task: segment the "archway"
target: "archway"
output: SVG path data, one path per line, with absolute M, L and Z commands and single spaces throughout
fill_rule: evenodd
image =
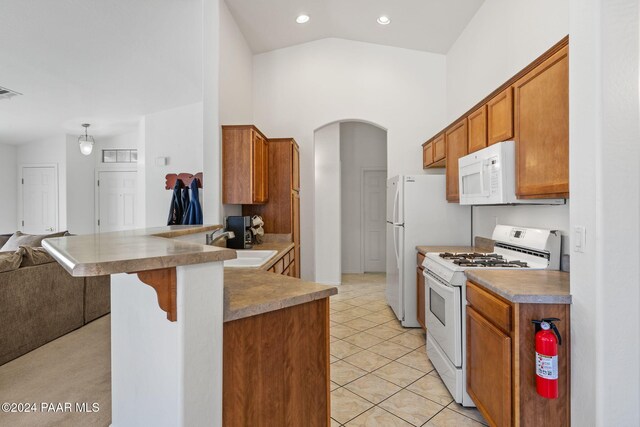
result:
M 315 199 L 314 204 L 314 246 L 315 280 L 322 283 L 341 284 L 342 273 L 385 272 L 386 238 L 385 226 L 387 162 L 387 130 L 382 126 L 366 120 L 348 119 L 332 122 L 314 130 Z

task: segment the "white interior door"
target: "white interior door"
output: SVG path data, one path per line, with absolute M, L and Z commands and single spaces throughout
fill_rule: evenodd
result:
M 137 173 L 133 171 L 100 171 L 98 174 L 98 185 L 97 189 L 98 195 L 98 232 L 106 232 L 132 229 L 136 227 L 136 202 L 137 180 Z
M 386 192 L 386 170 L 365 170 L 363 173 L 363 205 L 362 214 L 363 220 L 362 224 L 363 228 L 363 253 L 364 257 L 363 268 L 364 272 L 382 272 L 386 271 Z
M 58 231 L 58 195 L 57 168 L 53 166 L 47 166 L 37 167 L 26 166 L 22 168 L 22 230 L 27 233 L 32 234 L 48 234 Z

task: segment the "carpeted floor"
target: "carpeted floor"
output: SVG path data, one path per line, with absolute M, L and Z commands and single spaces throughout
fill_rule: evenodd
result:
M 0 404 L 9 403 L 36 404 L 36 412 L 24 413 L 13 413 L 0 410 L 0 427 L 87 426 L 109 426 L 111 419 L 110 345 L 110 316 L 105 316 L 83 327 L 45 345 L 19 358 L 0 366 Z M 93 410 L 93 404 L 97 402 L 99 409 L 96 413 L 77 413 L 76 403 L 80 405 L 84 403 Z M 65 403 L 69 404 L 71 411 L 65 411 Z

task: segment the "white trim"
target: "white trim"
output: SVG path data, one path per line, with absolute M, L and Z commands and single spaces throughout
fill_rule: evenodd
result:
M 17 230 L 24 232 L 24 228 L 22 224 L 24 220 L 23 215 L 24 208 L 23 203 L 23 194 L 24 188 L 22 182 L 24 177 L 23 170 L 26 168 L 54 168 L 54 173 L 55 183 L 54 187 L 56 192 L 54 200 L 55 200 L 55 232 L 60 232 L 60 226 L 59 222 L 60 216 L 60 203 L 59 199 L 60 195 L 60 188 L 59 169 L 57 163 L 38 163 L 36 164 L 20 164 L 18 168 L 18 183 L 17 218 Z
M 365 182 L 364 177 L 366 172 L 383 172 L 387 173 L 387 169 L 379 167 L 362 167 L 360 174 L 361 179 L 360 200 L 360 207 L 361 213 L 360 217 L 361 247 L 360 262 L 360 266 L 359 270 L 360 274 L 364 274 L 365 260 L 365 205 L 364 207 Z M 387 251 L 386 250 L 386 244 L 383 250 Z
M 136 173 L 138 172 L 137 168 L 133 168 L 129 165 L 128 167 L 120 167 L 116 168 L 108 167 L 102 167 L 102 163 L 101 166 L 96 167 L 94 171 L 94 231 L 96 234 L 100 233 L 100 228 L 98 222 L 100 219 L 100 189 L 98 183 L 99 178 L 99 174 L 103 172 L 109 173 L 118 172 L 132 172 Z M 138 195 L 138 189 L 137 187 L 138 183 L 136 183 L 136 195 Z M 138 214 L 136 212 L 136 218 L 138 218 Z

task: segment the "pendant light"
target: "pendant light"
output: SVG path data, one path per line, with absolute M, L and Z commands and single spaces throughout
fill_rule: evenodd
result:
M 85 135 L 79 136 L 78 140 L 81 153 L 86 156 L 91 155 L 92 151 L 95 141 L 93 137 L 88 135 L 88 127 L 91 125 L 86 123 L 81 125 L 85 128 Z

